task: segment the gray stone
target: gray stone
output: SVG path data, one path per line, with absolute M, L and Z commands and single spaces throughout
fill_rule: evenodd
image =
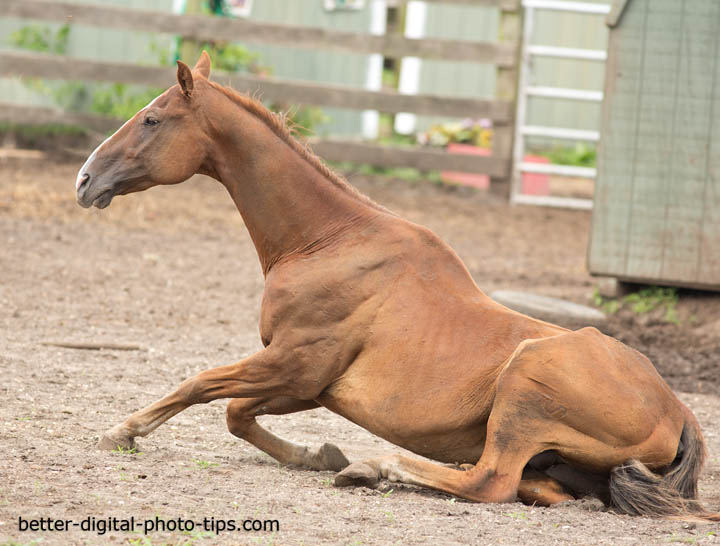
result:
M 532 317 L 573 329 L 589 326 L 600 328 L 606 325 L 607 317 L 604 313 L 596 309 L 561 299 L 524 292 L 502 290 L 493 292 L 490 296 L 493 300 L 509 308 Z

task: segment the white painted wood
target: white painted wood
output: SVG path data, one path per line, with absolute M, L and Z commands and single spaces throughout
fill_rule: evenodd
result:
M 597 50 L 577 48 L 560 47 L 543 45 L 530 45 L 527 52 L 532 55 L 571 59 L 590 60 L 605 61 L 607 58 L 607 52 L 604 50 Z
M 544 163 L 539 163 L 521 162 L 518 170 L 522 172 L 552 174 L 563 176 L 594 179 L 597 174 L 596 168 Z
M 521 129 L 522 134 L 526 136 L 534 136 L 583 141 L 591 141 L 595 142 L 599 141 L 600 137 L 599 131 L 585 130 L 570 129 L 554 127 L 532 126 L 523 126 Z
M 600 4 L 580 2 L 575 2 L 560 0 L 523 0 L 522 4 L 525 8 L 529 8 L 553 10 L 566 11 L 578 13 L 596 14 L 605 15 L 611 12 L 611 6 L 608 4 Z
M 514 204 L 523 205 L 521 204 L 529 205 L 544 206 L 560 208 L 566 208 L 582 210 L 591 210 L 593 207 L 593 201 L 589 199 L 585 199 L 564 197 L 551 196 L 523 195 L 515 195 Z
M 419 90 L 422 61 L 417 57 L 406 57 L 402 58 L 398 84 L 398 92 L 406 94 L 417 94 Z M 427 5 L 421 1 L 411 1 L 407 3 L 406 18 L 406 27 L 404 31 L 405 38 L 423 39 L 425 33 L 425 25 L 427 13 Z M 398 113 L 395 117 L 395 131 L 401 134 L 410 134 L 414 132 L 417 124 L 417 115 L 410 113 Z
M 529 96 L 574 100 L 578 100 L 596 102 L 602 102 L 603 98 L 603 92 L 601 91 L 561 88 L 540 86 L 529 86 L 525 88 L 525 93 Z
M 521 55 L 519 64 L 517 101 L 515 123 L 515 134 L 513 154 L 513 166 L 511 174 L 511 183 L 510 202 L 515 204 L 517 196 L 521 195 L 522 183 L 522 172 L 519 167 L 523 160 L 525 153 L 525 136 L 522 131 L 527 115 L 527 95 L 525 91 L 528 83 L 530 56 L 528 52 L 528 48 L 532 34 L 534 21 L 534 11 L 533 7 L 527 7 L 524 12 L 521 45 Z
M 379 91 L 382 87 L 383 55 L 376 53 L 368 56 L 365 89 L 372 91 Z M 383 35 L 386 33 L 387 13 L 387 0 L 372 0 L 370 7 L 371 12 L 369 29 L 369 33 L 373 35 Z M 379 112 L 376 110 L 364 110 L 362 113 L 362 133 L 364 138 L 372 140 L 377 138 L 379 133 Z

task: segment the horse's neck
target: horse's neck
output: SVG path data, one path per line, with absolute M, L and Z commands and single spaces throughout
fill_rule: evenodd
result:
M 261 121 L 249 113 L 245 112 L 224 121 L 222 135 L 216 135 L 216 149 L 213 169 L 222 183 L 226 186 L 245 222 L 256 248 L 265 275 L 273 265 L 288 257 L 322 245 L 347 229 L 377 214 L 377 210 L 372 208 L 350 189 L 328 179 Z

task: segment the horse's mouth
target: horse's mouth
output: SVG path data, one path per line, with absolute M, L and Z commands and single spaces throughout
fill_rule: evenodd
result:
M 103 209 L 110 205 L 111 202 L 114 197 L 114 193 L 110 190 L 106 190 L 106 191 L 99 195 L 92 203 L 92 205 L 99 209 Z
M 109 206 L 114 196 L 112 189 L 111 188 L 102 192 L 98 196 L 91 200 L 86 199 L 86 195 L 78 196 L 77 200 L 78 204 L 84 208 L 90 208 L 92 205 L 99 209 L 103 209 Z

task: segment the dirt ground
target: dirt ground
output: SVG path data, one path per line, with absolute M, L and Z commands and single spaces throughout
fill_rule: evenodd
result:
M 233 362 L 261 347 L 256 330 L 263 281 L 254 249 L 231 200 L 218 183 L 200 177 L 179 186 L 118 198 L 107 211 L 83 210 L 74 203 L 73 181 L 80 162 L 0 162 L 0 425 L 0 544 L 328 544 L 351 545 L 394 544 L 617 544 L 719 543 L 720 526 L 619 516 L 583 501 L 552 508 L 527 507 L 521 504 L 481 505 L 408 486 L 385 484 L 378 490 L 332 488 L 333 473 L 283 467 L 225 430 L 223 401 L 189 409 L 141 441 L 138 454 L 99 452 L 93 448 L 101 432 L 173 389 L 185 378 L 209 367 Z M 508 206 L 481 193 L 407 182 L 350 177 L 361 190 L 402 215 L 432 228 L 458 251 L 481 288 L 488 292 L 497 289 L 523 289 L 588 304 L 596 282 L 584 270 L 590 219 L 589 213 Z M 709 461 L 701 481 L 701 497 L 710 508 L 720 509 L 720 298 L 712 294 L 687 292 L 680 295 L 680 325 L 667 324 L 655 316 L 624 312 L 612 318 L 608 331 L 651 356 L 661 372 L 700 419 L 709 447 Z M 88 517 L 170 521 L 178 519 L 279 520 L 277 532 L 155 532 L 145 536 L 140 532 L 18 531 L 18 518 L 67 518 L 78 522 Z M 284 437 L 314 446 L 328 440 L 340 446 L 352 460 L 400 450 L 323 409 L 288 416 L 262 418 L 262 422 Z M 134 343 L 140 350 L 77 350 L 42 344 L 53 341 Z

